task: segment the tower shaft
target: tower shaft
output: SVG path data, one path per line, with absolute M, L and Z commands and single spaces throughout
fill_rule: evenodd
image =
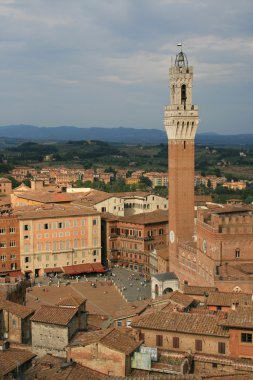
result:
M 192 92 L 193 68 L 188 66 L 188 62 L 184 53 L 180 52 L 177 56 L 175 63 L 176 64 L 169 69 L 170 93 L 171 104 L 165 107 L 164 124 L 168 138 L 168 169 L 169 191 L 169 229 L 170 233 L 169 248 L 170 255 L 176 252 L 177 243 L 180 241 L 189 241 L 193 240 L 194 230 L 194 144 L 195 136 L 199 121 L 198 112 L 198 107 L 192 104 Z

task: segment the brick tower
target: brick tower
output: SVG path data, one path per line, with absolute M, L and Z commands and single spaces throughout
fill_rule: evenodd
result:
M 165 107 L 164 124 L 168 138 L 168 150 L 169 154 L 168 165 L 169 195 L 169 242 L 170 270 L 174 270 L 176 263 L 178 241 L 192 241 L 194 233 L 194 140 L 199 121 L 198 112 L 198 107 L 192 104 L 192 92 L 193 68 L 188 66 L 188 61 L 186 55 L 181 51 L 176 57 L 175 62 L 170 68 L 169 72 L 170 90 L 170 100 L 171 104 Z

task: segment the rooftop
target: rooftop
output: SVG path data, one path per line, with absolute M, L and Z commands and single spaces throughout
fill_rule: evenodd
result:
M 26 306 L 6 300 L 0 299 L 0 310 L 2 309 L 6 310 L 10 313 L 15 315 L 23 319 L 34 313 L 34 309 L 32 309 Z
M 122 217 L 121 220 L 123 223 L 142 224 L 146 225 L 156 223 L 168 223 L 168 211 L 166 210 L 155 210 L 155 211 L 138 214 L 135 215 Z
M 137 318 L 132 325 L 133 327 L 156 330 L 171 331 L 175 332 L 195 334 L 216 336 L 225 337 L 229 337 L 228 332 L 223 329 L 218 323 L 218 319 L 214 316 L 194 314 L 185 313 L 177 312 L 169 312 L 159 311 L 150 314 L 146 316 Z
M 199 286 L 193 286 L 185 285 L 183 291 L 185 294 L 192 295 L 196 295 L 203 296 L 207 295 L 212 292 L 212 293 L 216 291 L 216 289 L 215 287 Z
M 93 209 L 82 207 L 72 206 L 74 207 L 68 207 L 51 205 L 46 207 L 32 207 L 20 209 L 15 212 L 18 214 L 20 220 L 35 219 L 45 219 L 59 217 L 80 216 L 99 215 L 99 213 Z
M 221 321 L 220 323 L 222 326 L 233 327 L 248 329 L 247 328 L 253 329 L 253 307 L 239 307 L 235 310 L 232 310 L 232 311 L 228 313 L 227 318 Z
M 34 359 L 32 367 L 26 371 L 25 376 L 26 380 L 34 380 L 35 378 L 39 380 L 69 380 L 73 379 L 78 380 L 100 380 L 105 379 L 106 376 L 98 372 L 82 366 L 74 362 L 70 363 L 65 362 L 64 358 L 55 357 L 50 355 L 46 355 L 43 357 Z
M 252 304 L 252 296 L 249 294 L 242 293 L 226 292 L 213 292 L 208 295 L 206 303 L 209 306 L 226 306 L 231 307 L 233 303 L 234 304 L 245 305 Z
M 46 305 L 42 305 L 35 313 L 31 319 L 31 321 L 36 322 L 66 326 L 68 325 L 68 324 L 75 315 L 77 313 L 77 309 L 75 308 L 71 308 L 56 306 Z
M 31 352 L 25 350 L 13 349 L 6 349 L 8 350 L 0 351 L 0 378 L 2 379 L 6 375 L 17 368 L 17 364 L 18 362 L 19 366 L 23 365 L 24 363 L 28 362 L 33 359 L 36 355 Z
M 86 302 L 86 298 L 81 297 L 74 295 L 70 295 L 65 297 L 58 302 L 57 306 L 65 306 L 78 307 L 84 303 Z
M 97 331 L 89 333 L 80 332 L 75 336 L 71 345 L 78 345 L 85 346 L 93 343 L 98 342 L 113 350 L 119 351 L 128 355 L 134 351 L 140 346 L 142 342 L 136 341 L 133 337 L 126 333 L 121 332 L 119 329 L 111 328 L 110 329 Z

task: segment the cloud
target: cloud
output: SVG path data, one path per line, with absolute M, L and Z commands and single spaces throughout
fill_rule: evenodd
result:
M 0 101 L 2 105 L 1 124 L 7 124 L 17 120 L 20 124 L 28 120 L 34 124 L 64 124 L 69 123 L 83 126 L 87 123 L 97 125 L 123 125 L 132 127 L 160 125 L 163 106 L 168 102 L 168 70 L 172 60 L 178 52 L 177 44 L 181 39 L 190 64 L 194 66 L 194 94 L 201 103 L 202 110 L 211 105 L 206 103 L 206 94 L 222 85 L 223 95 L 218 91 L 213 98 L 216 102 L 216 113 L 222 116 L 222 110 L 234 102 L 245 109 L 253 97 L 252 82 L 253 42 L 253 0 L 241 0 L 240 4 L 235 0 L 111 0 L 52 0 L 0 0 L 0 74 L 1 88 Z M 224 129 L 234 128 L 235 112 L 234 107 L 231 111 L 230 122 L 220 120 Z M 250 127 L 253 114 L 249 105 L 249 111 L 243 113 L 245 130 Z M 212 126 L 212 116 L 207 111 L 208 124 Z M 99 102 L 99 114 L 96 106 Z

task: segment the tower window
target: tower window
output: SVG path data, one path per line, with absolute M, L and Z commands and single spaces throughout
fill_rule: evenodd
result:
M 240 250 L 238 247 L 235 251 L 235 258 L 240 258 Z
M 186 141 L 184 141 L 184 149 L 186 149 Z
M 186 94 L 186 86 L 184 83 L 181 88 L 181 104 L 185 104 L 186 102 L 187 97 Z

